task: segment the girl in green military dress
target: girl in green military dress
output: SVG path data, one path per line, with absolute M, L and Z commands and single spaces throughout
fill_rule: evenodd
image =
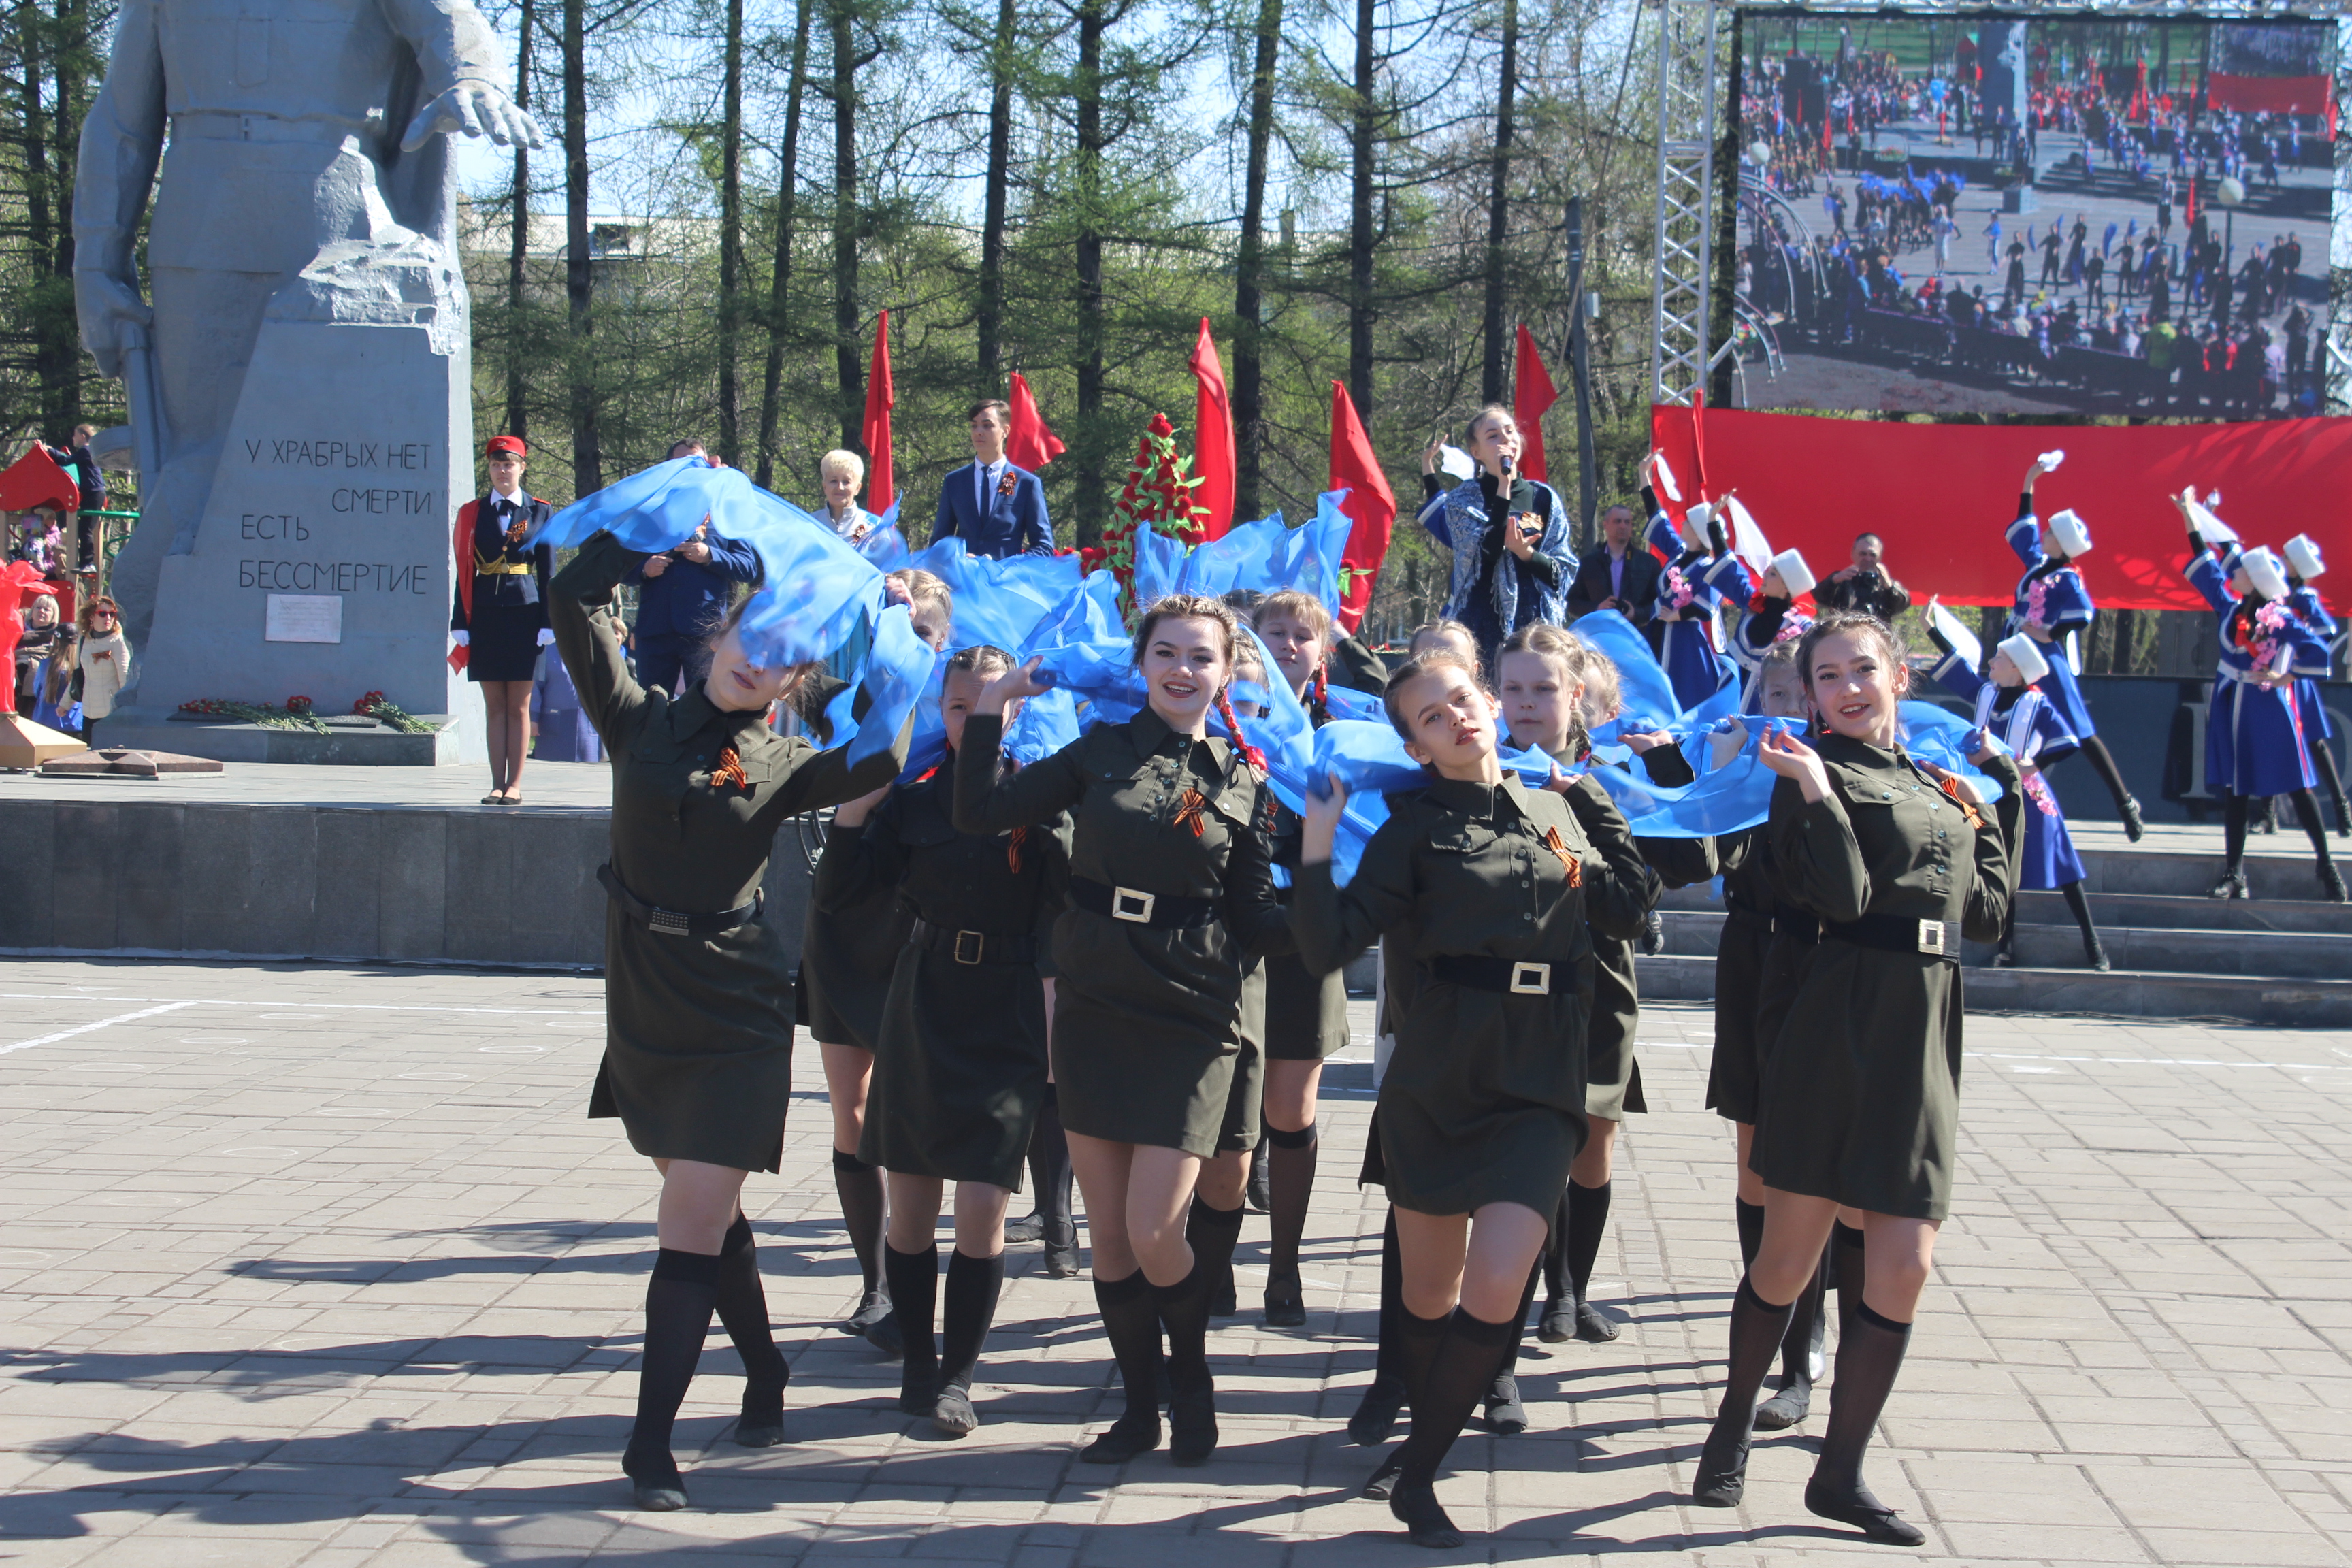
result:
M 1821 919 L 1821 938 L 1765 1066 L 1750 1163 L 1764 1186 L 1765 1224 L 1756 1258 L 1734 1297 L 1725 1399 L 1701 1454 L 1692 1500 L 1705 1506 L 1735 1507 L 1742 1496 L 1756 1394 L 1785 1338 L 1791 1304 L 1812 1279 L 1842 1205 L 1863 1212 L 1864 1239 L 1861 1296 L 1841 1330 L 1827 1428 L 1804 1502 L 1815 1515 L 1852 1524 L 1878 1542 L 1916 1547 L 1925 1535 L 1874 1497 L 1860 1476 L 1863 1454 L 1898 1372 L 1951 1192 L 1962 1044 L 1960 939 L 1998 940 L 2014 889 L 2022 795 L 2014 762 L 1987 748 L 1972 760 L 2002 786 L 1998 807 L 1985 806 L 1966 781 L 1912 757 L 1900 743 L 1897 703 L 1909 687 L 1902 646 L 1884 623 L 1855 614 L 1826 615 L 1801 641 L 1799 661 L 1821 731 L 1816 747 L 1782 734 L 1762 742 L 1763 759 L 1778 775 L 1769 819 L 1771 849 L 1787 900 Z
M 1047 689 L 1034 679 L 1036 661 L 992 679 L 968 721 L 957 759 L 955 825 L 963 833 L 992 834 L 1072 815 L 1071 906 L 1055 925 L 1055 1009 L 1051 1047 L 1061 1110 L 1088 1218 L 1097 1297 L 1126 1389 L 1126 1413 L 1080 1455 L 1087 1462 L 1118 1464 L 1158 1447 L 1161 1432 L 1154 1390 L 1165 1329 L 1173 1458 L 1181 1465 L 1204 1463 L 1216 1445 L 1213 1390 L 1205 1355 L 1209 1282 L 1183 1233 L 1200 1163 L 1217 1152 L 1230 1095 L 1244 969 L 1249 953 L 1287 950 L 1291 933 L 1272 886 L 1267 837 L 1271 801 L 1250 752 L 1206 735 L 1207 711 L 1219 706 L 1231 733 L 1240 733 L 1227 698 L 1238 628 L 1232 610 L 1213 598 L 1172 595 L 1146 609 L 1132 645 L 1147 705 L 1126 723 L 1098 725 L 1053 756 L 1008 773 L 998 754 L 1006 704 Z
M 1061 908 L 1067 874 L 1066 823 L 1055 821 L 986 836 L 959 834 L 952 826 L 953 757 L 984 684 L 1014 663 L 1004 650 L 982 645 L 958 651 L 944 668 L 940 702 L 950 756 L 920 779 L 842 805 L 816 870 L 813 906 L 821 915 L 860 903 L 877 885 L 897 890 L 913 911 L 909 941 L 899 949 L 878 1029 L 859 1158 L 887 1172 L 890 1215 L 883 1260 L 903 1348 L 901 1409 L 958 1436 L 977 1427 L 970 1385 L 1003 1287 L 1003 1218 L 1045 1096 L 1047 1071 L 1045 992 L 1036 966 L 1040 934 Z M 932 1338 L 940 1267 L 935 1237 L 946 1183 L 953 1182 L 956 1240 L 946 1273 L 944 1349 Z
M 614 589 L 646 557 L 600 532 L 552 579 L 547 605 L 557 646 L 613 764 L 612 862 L 599 870 L 609 896 L 605 942 L 607 1039 L 589 1115 L 622 1119 L 632 1146 L 662 1172 L 657 1258 L 649 1284 L 636 1415 L 624 1465 L 642 1509 L 676 1510 L 687 1502 L 669 1435 L 715 1310 L 742 1358 L 747 1374 L 736 1441 L 755 1447 L 780 1442 L 786 1366 L 772 1340 L 741 1187 L 750 1170 L 778 1171 L 791 1083 L 793 987 L 787 951 L 761 914 L 760 891 L 776 830 L 787 816 L 858 797 L 895 777 L 906 756 L 907 733 L 860 763 L 778 734 L 767 722 L 772 705 L 790 697 L 813 667 L 762 668 L 744 650 L 740 602 L 713 637 L 711 670 L 702 684 L 677 697 L 640 687 L 623 657 Z
M 905 943 L 908 918 L 896 886 L 876 881 L 855 901 L 843 900 L 822 917 L 804 920 L 799 981 L 803 1018 L 818 1045 L 833 1124 L 832 1164 L 837 1200 L 861 1274 L 860 1298 L 839 1331 L 865 1338 L 887 1357 L 901 1354 L 901 1336 L 882 1268 L 887 1203 L 884 1170 L 859 1157 L 874 1061 L 875 1042 L 898 952 Z M 908 605 L 918 634 L 936 650 L 947 646 L 952 625 L 952 595 L 946 582 L 929 572 L 908 568 L 886 578 L 892 601 Z M 844 684 L 835 676 L 822 675 L 808 684 L 796 706 L 814 725 Z
M 1433 774 L 1427 786 L 1389 796 L 1390 817 L 1374 834 L 1348 888 L 1335 887 L 1329 862 L 1344 788 L 1307 802 L 1302 866 L 1291 915 L 1307 969 L 1329 973 L 1386 932 L 1392 960 L 1410 959 L 1420 970 L 1375 1111 L 1401 1254 L 1400 1353 L 1412 1411 L 1411 1432 L 1393 1458 L 1390 1506 L 1417 1544 L 1447 1548 L 1462 1543 L 1433 1491 L 1435 1471 L 1490 1385 L 1517 1330 L 1528 1279 L 1585 1130 L 1585 1037 L 1594 986 L 1589 919 L 1601 910 L 1622 929 L 1640 923 L 1634 896 L 1591 844 L 1571 806 L 1559 793 L 1526 787 L 1499 763 L 1497 708 L 1458 654 L 1436 650 L 1406 662 L 1387 689 L 1386 708 L 1409 752 Z

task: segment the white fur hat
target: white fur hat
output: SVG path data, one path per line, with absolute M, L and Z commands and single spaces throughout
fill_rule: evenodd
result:
M 2010 658 L 2028 685 L 2035 684 L 2049 673 L 2050 667 L 2047 659 L 2034 640 L 2022 633 L 2018 633 L 1997 644 L 1997 651 Z
M 1817 581 L 1800 552 L 1792 548 L 1780 552 L 1771 559 L 1769 569 L 1778 573 L 1792 598 L 1811 592 Z
M 2288 592 L 2285 564 L 2276 553 L 2265 547 L 2258 547 L 2245 552 L 2238 563 L 2257 593 L 2269 601 L 2283 600 Z
M 2284 555 L 2295 575 L 2307 582 L 2324 574 L 2326 566 L 2320 547 L 2306 534 L 2300 533 L 2286 542 L 2283 549 Z
M 1681 531 L 1685 542 L 1695 549 L 1706 550 L 1710 547 L 1708 524 L 1715 512 L 1715 506 L 1711 503 L 1701 501 L 1693 504 L 1686 510 L 1684 525 Z
M 2092 550 L 2093 542 L 2086 524 L 2074 510 L 2061 510 L 2051 518 L 2047 525 L 2050 536 L 2060 551 L 2070 559 L 2079 558 Z

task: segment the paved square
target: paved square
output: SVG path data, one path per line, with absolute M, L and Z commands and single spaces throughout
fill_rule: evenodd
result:
M 933 1438 L 895 1413 L 896 1368 L 830 1326 L 853 1301 L 856 1271 L 836 1219 L 815 1061 L 804 1053 L 783 1172 L 748 1188 L 779 1335 L 795 1366 L 785 1447 L 751 1453 L 727 1443 L 740 1368 L 716 1332 L 678 1430 L 694 1510 L 637 1515 L 616 1469 L 630 1410 L 656 1184 L 613 1124 L 583 1119 L 602 1033 L 597 980 L 400 969 L 8 961 L 0 976 L 0 1563 L 343 1567 L 502 1563 L 826 1563 L 892 1558 L 1045 1568 L 1566 1561 L 1663 1552 L 1742 1568 L 1811 1561 L 2336 1565 L 2352 1551 L 2352 1214 L 2343 1133 L 2352 1104 L 2352 1036 L 2137 1022 L 1970 1018 L 1963 1179 L 1913 1352 L 1873 1456 L 1876 1487 L 1930 1531 L 1923 1552 L 1876 1550 L 1810 1520 L 1798 1500 L 1822 1417 L 1759 1442 L 1744 1510 L 1692 1510 L 1679 1502 L 1711 1403 L 1737 1264 L 1727 1132 L 1701 1105 L 1711 1017 L 1704 1007 L 1656 1005 L 1642 1029 L 1651 1112 L 1628 1131 L 1596 1295 L 1629 1321 L 1613 1346 L 1530 1347 L 1521 1369 L 1535 1426 L 1516 1439 L 1467 1435 L 1440 1495 L 1475 1540 L 1460 1553 L 1417 1553 L 1352 1489 L 1372 1464 L 1341 1430 L 1370 1370 L 1381 1205 L 1352 1184 L 1370 1095 L 1365 1051 L 1327 1074 L 1323 1172 L 1308 1231 L 1308 1329 L 1266 1332 L 1250 1312 L 1213 1331 L 1225 1447 L 1206 1468 L 1177 1472 L 1159 1455 L 1104 1474 L 1073 1458 L 1118 1405 L 1087 1282 L 1044 1279 L 1036 1247 L 1018 1248 L 977 1392 L 984 1426 L 962 1443 Z M 1252 1219 L 1241 1252 L 1244 1304 L 1254 1303 L 1265 1227 Z

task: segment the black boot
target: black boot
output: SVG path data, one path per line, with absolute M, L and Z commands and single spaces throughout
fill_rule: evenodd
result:
M 1160 1360 L 1160 1316 L 1152 1288 L 1139 1269 L 1123 1279 L 1094 1282 L 1099 1312 L 1120 1373 L 1126 1405 L 1125 1413 L 1079 1455 L 1082 1463 L 1118 1465 L 1159 1447 L 1161 1432 L 1156 1393 Z
M 976 1428 L 980 1422 L 971 1402 L 971 1383 L 1000 1298 L 1004 1267 L 1002 1254 L 985 1258 L 969 1257 L 958 1249 L 950 1254 L 945 1285 L 943 1342 L 939 1369 L 939 1393 L 932 1416 L 935 1427 L 958 1437 Z
M 1044 1240 L 1045 1274 L 1052 1279 L 1076 1278 L 1080 1266 L 1072 1202 L 1073 1173 L 1066 1131 L 1060 1117 L 1056 1086 L 1048 1083 L 1030 1146 L 1029 1166 L 1036 1192 L 1040 1239 Z
M 1384 1225 L 1381 1256 L 1375 1374 L 1347 1426 L 1351 1442 L 1369 1447 L 1386 1441 L 1410 1388 L 1403 1375 L 1399 1348 L 1400 1271 L 1396 1222 L 1392 1206 Z
M 1538 1330 L 1538 1339 L 1545 1343 L 1565 1342 L 1574 1337 L 1576 1329 L 1575 1295 L 1569 1283 L 1565 1261 L 1569 1222 L 1569 1198 L 1565 1188 L 1548 1222 L 1545 1247 L 1540 1261 L 1545 1294 L 1545 1303 Z
M 1215 1209 L 1196 1191 L 1186 1224 L 1186 1239 L 1194 1253 L 1207 1288 L 1208 1312 L 1213 1317 L 1236 1316 L 1238 1309 L 1232 1259 L 1246 1214 L 1246 1208 Z
M 2099 775 L 2108 789 L 2125 826 L 2128 842 L 2138 842 L 2144 832 L 2138 805 L 2123 781 L 2119 768 L 2102 739 L 2095 734 L 2082 737 L 2078 752 Z
M 1433 1494 L 1435 1474 L 1491 1381 L 1507 1345 L 1521 1331 L 1519 1322 L 1487 1322 L 1457 1309 L 1415 1395 L 1412 1429 L 1398 1456 L 1397 1475 L 1389 1500 L 1391 1513 L 1404 1525 L 1413 1544 L 1445 1551 L 1460 1546 L 1463 1540 Z
M 919 1253 L 903 1253 L 885 1243 L 885 1269 L 902 1341 L 902 1380 L 898 1405 L 903 1414 L 920 1417 L 932 1415 L 939 1394 L 939 1357 L 933 1331 L 940 1263 L 936 1243 Z
M 716 1310 L 745 1368 L 745 1384 L 734 1441 L 751 1448 L 774 1446 L 782 1442 L 782 1403 L 791 1371 L 773 1339 L 752 1230 L 747 1217 L 740 1213 L 722 1242 Z
M 1252 1152 L 1249 1171 L 1245 1183 L 1244 1202 L 1247 1208 L 1261 1213 L 1268 1213 L 1271 1209 L 1271 1173 L 1267 1156 L 1270 1129 L 1262 1125 L 1261 1137 Z
M 635 1486 L 635 1505 L 644 1510 L 667 1511 L 686 1508 L 688 1500 L 670 1447 L 676 1415 L 694 1374 L 719 1299 L 721 1258 L 660 1247 L 646 1294 L 646 1328 L 635 1422 L 622 1464 Z
M 1704 1445 L 1692 1489 L 1692 1501 L 1703 1507 L 1735 1507 L 1742 1497 L 1758 1391 L 1787 1332 L 1790 1304 L 1770 1304 L 1756 1294 L 1748 1279 L 1744 1276 L 1735 1296 L 1729 1328 L 1730 1349 L 1726 1386 L 1718 1414 Z
M 2341 903 L 2348 900 L 2345 883 L 2333 863 L 2324 825 L 2314 792 L 2308 788 L 2294 792 L 2291 800 L 2299 821 L 2314 847 L 2317 875 L 2323 897 L 2326 901 Z
M 864 1337 L 887 1356 L 895 1358 L 901 1351 L 899 1331 L 891 1311 L 890 1297 L 880 1272 L 887 1214 L 887 1195 L 882 1170 L 836 1148 L 832 1154 L 835 1185 L 845 1222 L 862 1275 L 861 1298 L 852 1315 L 838 1327 L 845 1332 Z
M 1800 1425 L 1809 1414 L 1811 1391 L 1815 1378 L 1814 1359 L 1819 1353 L 1822 1334 L 1823 1310 L 1830 1258 L 1827 1246 L 1811 1281 L 1792 1306 L 1781 1346 L 1782 1379 L 1778 1392 L 1757 1407 L 1752 1425 L 1759 1431 L 1781 1430 Z
M 1209 1288 L 1205 1260 L 1196 1256 L 1192 1271 L 1173 1287 L 1152 1286 L 1160 1324 L 1166 1332 L 1171 1457 L 1175 1464 L 1187 1467 L 1202 1465 L 1213 1454 L 1219 1437 L 1213 1401 L 1213 1383 L 1205 1354 Z
M 2137 843 L 2144 837 L 2146 829 L 2139 803 L 2134 798 L 2126 795 L 2120 805 L 2120 814 L 2128 842 Z
M 1852 1525 L 1877 1542 L 1909 1547 L 1924 1544 L 1926 1535 L 1876 1499 L 1861 1479 L 1862 1458 L 1904 1359 L 1910 1330 L 1858 1303 L 1839 1346 L 1828 1424 L 1820 1458 L 1803 1494 L 1806 1508 L 1818 1516 Z
M 2093 921 L 2082 882 L 2065 884 L 2060 890 L 2077 921 L 2083 938 L 2087 963 L 2094 971 L 2107 972 L 2111 966 Z
M 1267 1128 L 1271 1230 L 1264 1319 L 1268 1327 L 1303 1327 L 1307 1321 L 1298 1254 L 1318 1162 L 1318 1127 L 1313 1122 L 1297 1131 Z
M 1589 1286 L 1606 1230 L 1612 1195 L 1612 1183 L 1605 1182 L 1596 1187 L 1586 1187 L 1571 1180 L 1567 1188 L 1568 1223 L 1566 1229 L 1565 1262 L 1575 1302 L 1576 1338 L 1586 1342 L 1605 1343 L 1620 1336 L 1618 1326 L 1589 1303 Z
M 2352 837 L 2352 804 L 2348 802 L 2331 744 L 2315 731 L 2307 731 L 2309 752 L 2321 785 L 2326 790 L 2333 807 L 2338 837 Z

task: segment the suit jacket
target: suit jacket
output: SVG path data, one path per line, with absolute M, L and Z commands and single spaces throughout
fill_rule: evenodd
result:
M 1024 553 L 1051 554 L 1055 546 L 1042 482 L 1035 474 L 1006 462 L 1003 474 L 1013 481 L 1008 496 L 1002 483 L 991 492 L 985 515 L 979 509 L 974 463 L 952 470 L 944 478 L 930 541 L 934 542 L 949 537 L 962 538 L 971 555 L 998 557 Z
M 757 557 L 751 545 L 706 531 L 701 540 L 710 552 L 708 563 L 693 563 L 671 552 L 668 564 L 657 577 L 643 577 L 641 563 L 623 579 L 639 588 L 639 610 L 635 627 L 641 640 L 673 636 L 706 637 L 723 620 L 733 582 L 754 583 L 761 574 Z
M 1637 540 L 1628 545 L 1622 575 L 1622 591 L 1616 595 L 1629 606 L 1624 613 L 1633 624 L 1646 628 L 1653 616 L 1664 570 L 1653 553 Z M 1602 601 L 1612 596 L 1609 549 L 1605 540 L 1594 544 L 1580 559 L 1576 577 L 1568 594 L 1567 606 L 1571 616 L 1592 613 Z

